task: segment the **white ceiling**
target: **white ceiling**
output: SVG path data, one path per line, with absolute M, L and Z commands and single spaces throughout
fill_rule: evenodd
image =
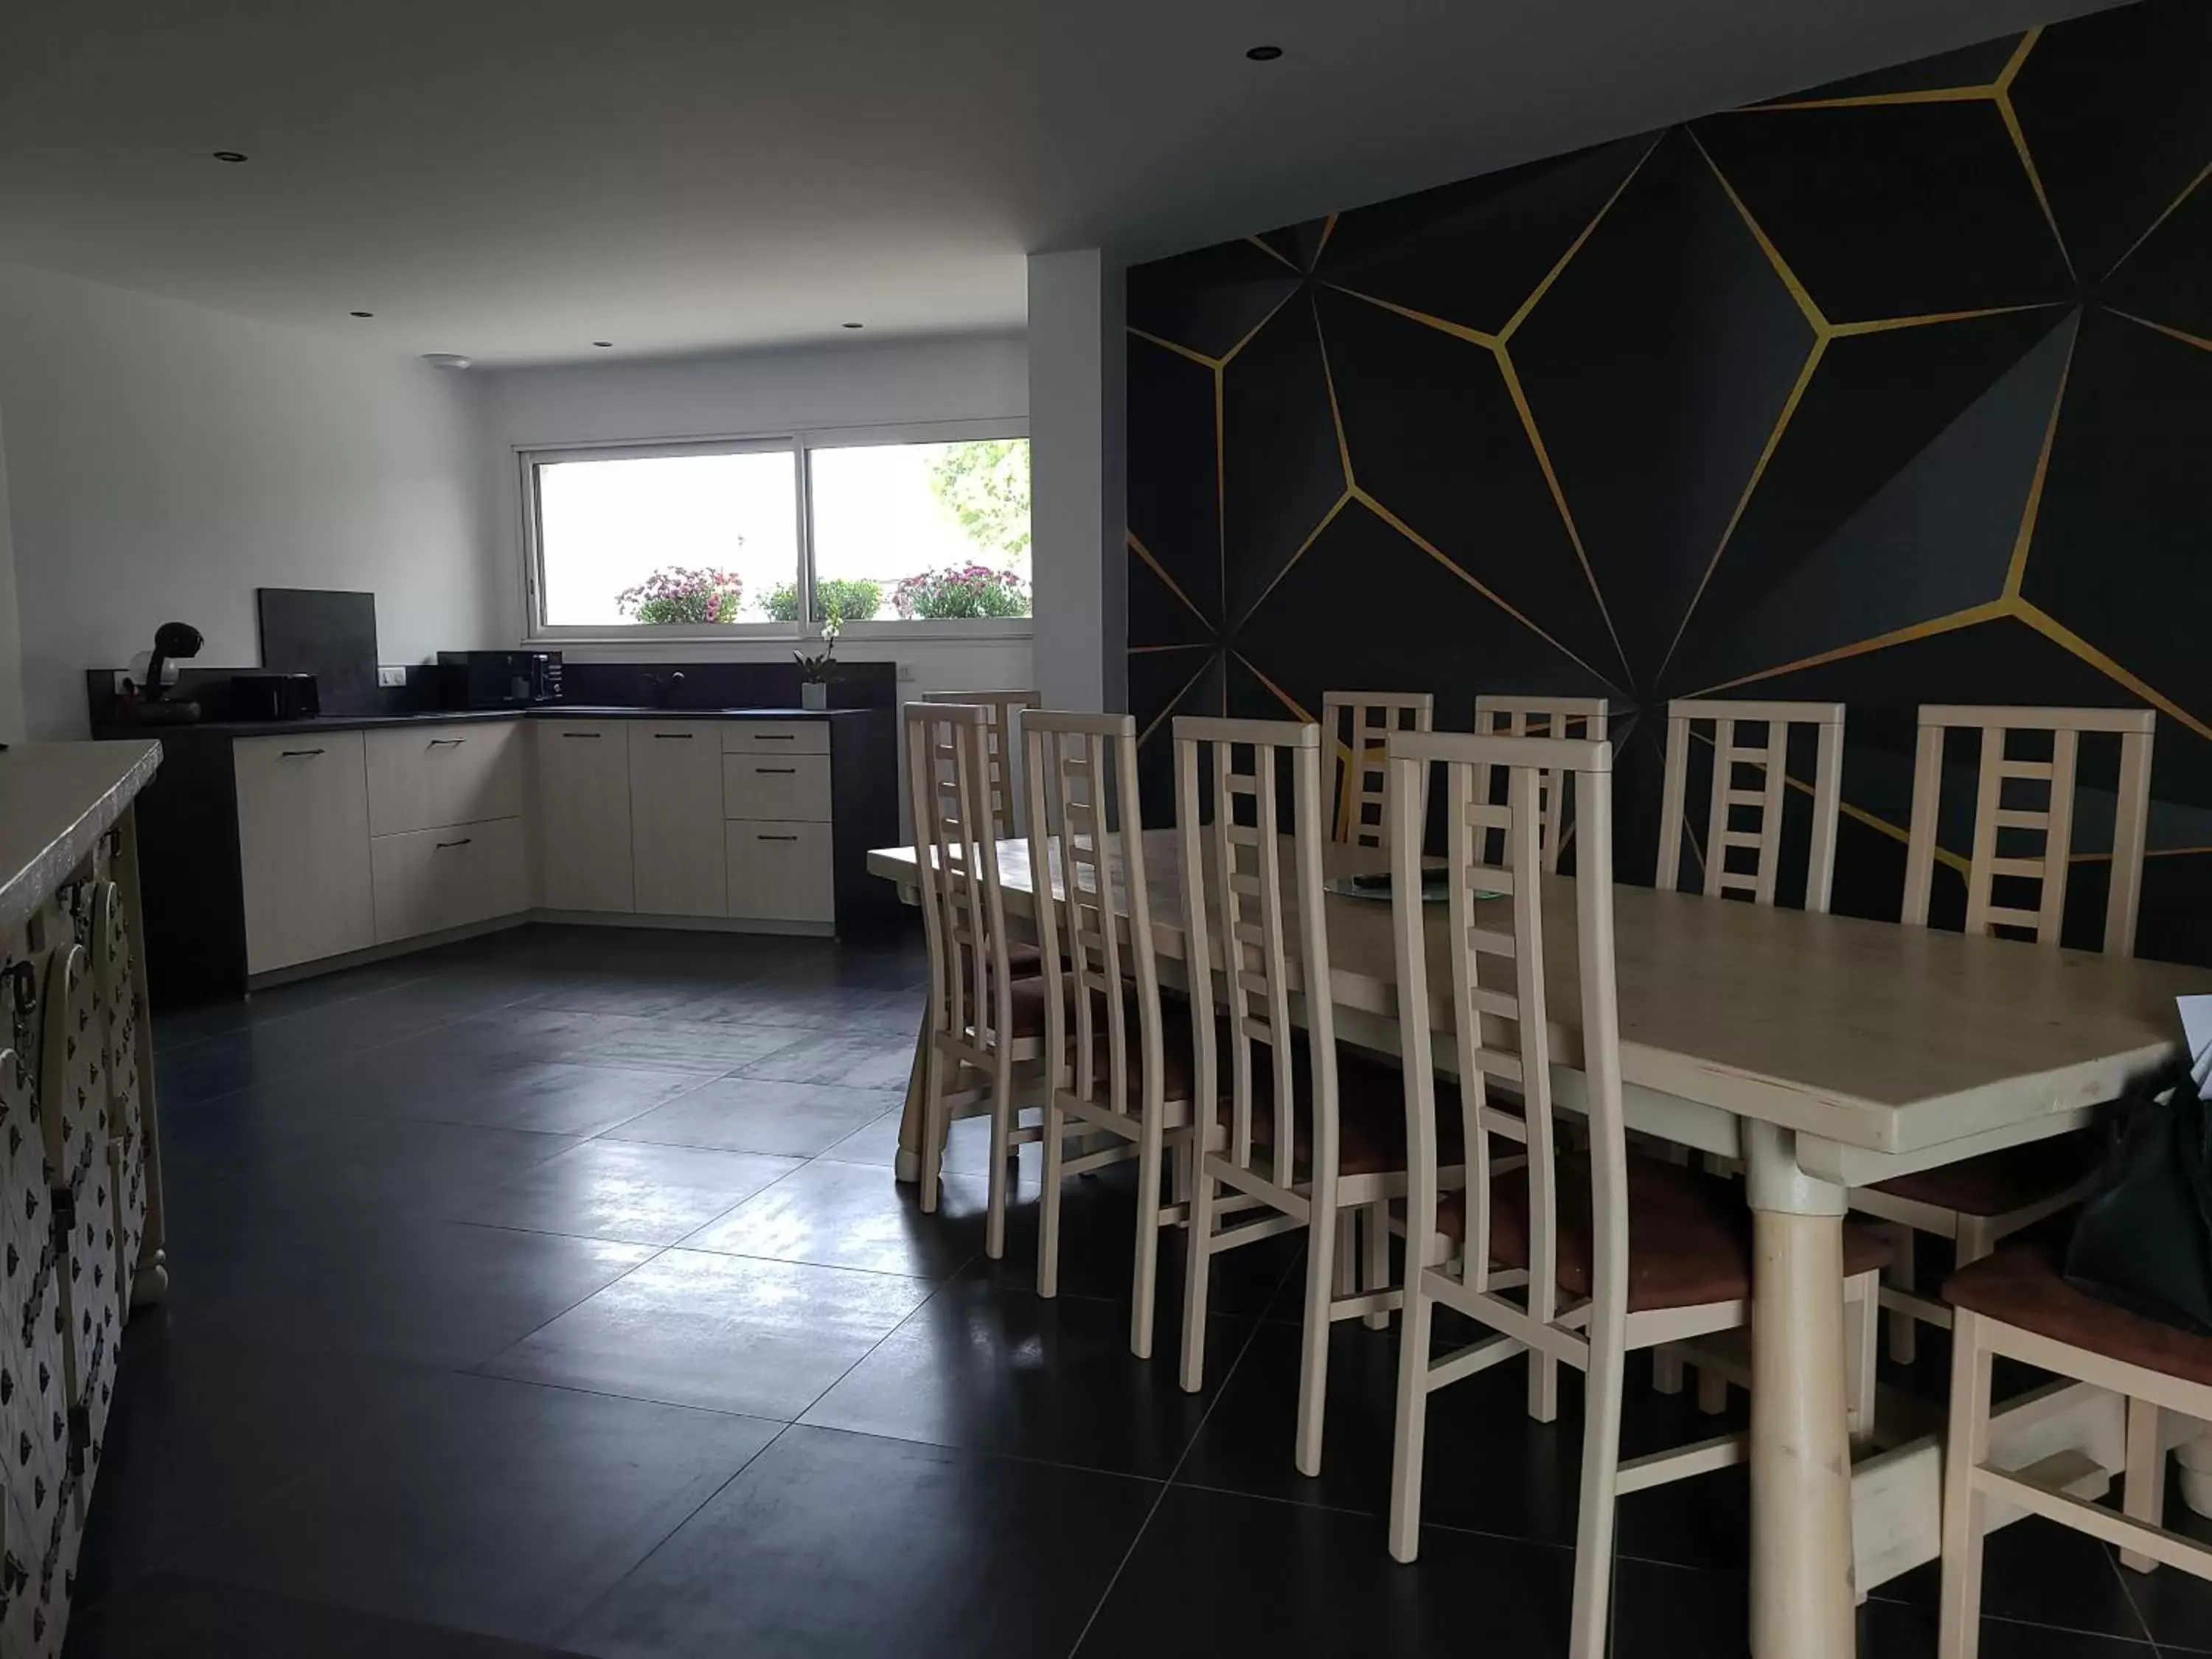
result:
M 646 354 L 838 337 L 849 319 L 879 335 L 1020 327 L 1026 250 L 1099 244 L 1138 258 L 1259 229 L 1998 34 L 2088 0 L 74 0 L 0 8 L 0 257 L 414 352 L 461 351 L 489 363 L 594 357 L 593 339 Z M 1251 64 L 1243 50 L 1264 40 L 1285 49 L 1280 62 Z M 215 149 L 246 151 L 246 165 L 215 163 Z

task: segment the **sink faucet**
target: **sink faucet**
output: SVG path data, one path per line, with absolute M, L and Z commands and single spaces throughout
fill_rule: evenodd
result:
M 672 672 L 665 678 L 647 670 L 645 674 L 648 699 L 648 706 L 656 708 L 666 708 L 672 706 L 676 694 L 684 684 L 685 676 L 681 670 Z

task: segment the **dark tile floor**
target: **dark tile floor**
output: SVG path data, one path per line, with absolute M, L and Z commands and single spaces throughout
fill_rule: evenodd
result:
M 1003 1262 L 982 1258 L 983 1126 L 956 1129 L 942 1212 L 925 1218 L 890 1172 L 923 968 L 916 949 L 536 927 L 157 1022 L 173 1285 L 168 1304 L 133 1321 L 82 1572 L 71 1656 L 307 1659 L 675 1659 L 675 1656 L 1215 1656 L 1228 1653 L 1552 1656 L 1564 1648 L 1578 1439 L 1572 1382 L 1560 1428 L 1528 1423 L 1512 1367 L 1447 1392 L 1432 1407 L 1422 1563 L 1398 1568 L 1382 1547 L 1395 1338 L 1350 1323 L 1334 1334 L 1325 1474 L 1304 1480 L 1290 1464 L 1297 1344 L 1294 1241 L 1271 1241 L 1218 1267 L 1205 1395 L 1174 1386 L 1181 1249 L 1168 1237 L 1155 1361 L 1127 1352 L 1130 1191 L 1109 1175 L 1071 1188 L 1060 1297 L 1034 1295 L 1033 1148 Z M 2212 1650 L 2212 1586 L 2122 1574 L 2102 1546 L 2031 1521 L 1991 1540 L 1987 1659 L 2118 1659 Z M 1747 1504 L 1741 1479 L 1724 1474 L 1631 1498 L 1622 1511 L 1614 1651 L 1624 1659 L 1742 1652 Z M 1933 1571 L 1881 1589 L 1863 1613 L 1861 1653 L 1899 1659 L 1932 1654 Z M 1632 1387 L 1631 1451 L 1708 1434 L 1708 1419 Z M 1913 1385 L 1940 1389 L 1942 1345 L 1931 1341 Z

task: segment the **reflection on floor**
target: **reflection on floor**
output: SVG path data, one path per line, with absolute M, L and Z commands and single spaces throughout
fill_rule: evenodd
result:
M 1382 1547 L 1395 1334 L 1337 1328 L 1324 1475 L 1307 1481 L 1292 1469 L 1297 1249 L 1285 1239 L 1221 1264 L 1206 1395 L 1184 1396 L 1173 1380 L 1181 1257 L 1170 1236 L 1156 1361 L 1126 1352 L 1130 1198 L 1118 1170 L 1071 1189 L 1060 1297 L 1034 1296 L 1032 1208 L 1018 1208 L 1004 1262 L 982 1257 L 982 1125 L 956 1130 L 942 1213 L 924 1218 L 890 1173 L 924 968 L 917 949 L 537 927 L 161 1022 L 159 1074 L 168 1173 L 173 1297 L 134 1323 L 94 1514 L 70 1654 L 337 1659 L 858 1656 L 1218 1656 L 1227 1653 L 1549 1656 L 1565 1650 L 1579 1406 L 1571 1387 L 1559 1428 L 1531 1425 L 1511 1366 L 1440 1395 L 1432 1407 L 1422 1563 L 1397 1568 Z M 1986 1659 L 2212 1650 L 2212 1591 L 2171 1573 L 2124 1577 L 2100 1544 L 2031 1521 L 1991 1540 Z M 1623 1659 L 1742 1652 L 1747 1511 L 1741 1477 L 1727 1474 L 1630 1498 L 1623 1503 L 1615 1653 Z M 1881 1590 L 1863 1613 L 1863 1655 L 1932 1654 L 1932 1571 Z M 1711 1433 L 1686 1396 L 1666 1400 L 1633 1386 L 1630 1451 Z M 1941 1391 L 1942 1344 L 1931 1341 L 1912 1385 Z

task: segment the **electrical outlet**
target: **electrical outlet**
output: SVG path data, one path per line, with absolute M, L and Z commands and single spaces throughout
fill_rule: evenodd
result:
M 377 671 L 379 687 L 404 687 L 407 681 L 406 667 L 403 665 L 379 665 Z
M 915 666 L 909 663 L 902 663 L 897 665 L 896 676 L 896 680 L 903 682 L 912 682 L 915 678 Z

